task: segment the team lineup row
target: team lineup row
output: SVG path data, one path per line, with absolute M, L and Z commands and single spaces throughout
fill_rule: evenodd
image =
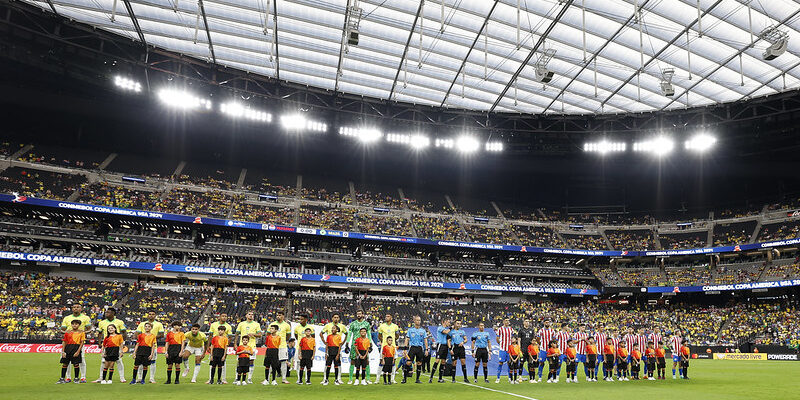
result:
M 159 339 L 165 342 L 167 383 L 180 383 L 180 376 L 188 376 L 190 357 L 195 363 L 191 382 L 195 383 L 205 354 L 210 354 L 209 384 L 226 384 L 228 353 L 236 356 L 236 385 L 251 384 L 259 342 L 263 347 L 265 374 L 263 385 L 277 385 L 277 377 L 287 384 L 291 369 L 298 372 L 297 384 L 309 384 L 319 337 L 325 353 L 325 377 L 321 384 L 328 385 L 332 368 L 334 373 L 333 384 L 341 385 L 342 353 L 349 354 L 350 384 L 371 384 L 369 354 L 376 348 L 379 353 L 379 375 L 374 383 L 394 384 L 397 370 L 401 370 L 404 384 L 415 375 L 418 384 L 423 370 L 433 371 L 428 382 L 432 383 L 437 367 L 439 383 L 448 375 L 454 383 L 459 362 L 464 381 L 469 382 L 466 363 L 468 347 L 474 360 L 473 378 L 476 382 L 482 365 L 484 382 L 488 383 L 488 367 L 495 347 L 499 358 L 495 383 L 499 383 L 505 365 L 510 384 L 522 383 L 526 363 L 529 383 L 541 382 L 544 368 L 548 367 L 548 383 L 558 383 L 562 365 L 566 366 L 567 383 L 577 383 L 578 364 L 583 364 L 585 379 L 590 382 L 596 381 L 601 367 L 604 381 L 640 379 L 640 371 L 644 366 L 643 380 L 665 379 L 667 349 L 671 351 L 673 360 L 673 378 L 688 379 L 688 367 L 691 351 L 678 329 L 668 339 L 669 347 L 665 347 L 661 332 L 629 329 L 620 337 L 612 326 L 607 330 L 599 323 L 591 334 L 583 324 L 574 332 L 567 323 L 562 323 L 559 330 L 553 329 L 551 320 L 543 320 L 541 330 L 534 330 L 531 319 L 525 319 L 519 329 L 512 329 L 509 318 L 493 329 L 494 341 L 482 321 L 469 338 L 460 321 L 444 318 L 437 328 L 423 327 L 420 316 L 414 316 L 412 325 L 404 331 L 392 321 L 392 315 L 387 313 L 375 336 L 370 337 L 371 325 L 361 310 L 346 327 L 337 313 L 317 334 L 305 315 L 300 315 L 294 329 L 280 310 L 264 332 L 251 311 L 234 329 L 227 321 L 228 315 L 222 314 L 202 332 L 198 323 L 185 333 L 182 322 L 174 321 L 168 331 L 151 310 L 132 335 L 134 366 L 131 384 L 144 384 L 150 371 L 150 382 L 154 384 Z M 86 383 L 86 362 L 83 356 L 87 335 L 95 329 L 90 319 L 76 303 L 62 322 L 61 377 L 57 383 L 67 383 L 69 365 L 73 365 L 76 383 Z M 96 325 L 96 343 L 100 346 L 102 356 L 100 377 L 95 382 L 110 385 L 116 369 L 121 382 L 125 382 L 122 355 L 128 351 L 125 346 L 127 330 L 113 308 L 106 308 L 104 317 Z

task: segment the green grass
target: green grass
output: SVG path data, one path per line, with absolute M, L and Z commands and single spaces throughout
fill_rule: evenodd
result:
M 473 399 L 487 400 L 500 399 L 520 399 L 511 395 L 460 384 L 427 384 L 353 386 L 320 386 L 320 375 L 315 375 L 311 386 L 284 385 L 264 387 L 259 384 L 243 387 L 190 384 L 188 378 L 180 386 L 164 385 L 166 371 L 161 357 L 158 366 L 158 384 L 129 386 L 118 382 L 116 375 L 114 385 L 83 384 L 54 385 L 59 373 L 58 354 L 0 354 L 0 391 L 3 399 L 79 399 L 96 398 L 177 399 L 222 398 L 232 396 L 240 400 L 270 396 L 301 396 L 308 399 L 349 397 L 361 400 L 375 399 L 406 398 L 418 400 Z M 477 385 L 483 387 L 520 395 L 539 400 L 552 400 L 568 398 L 590 398 L 594 400 L 635 398 L 644 399 L 784 399 L 797 398 L 800 388 L 796 377 L 800 375 L 800 362 L 773 362 L 694 360 L 690 369 L 691 381 L 672 380 L 670 375 L 666 381 L 605 382 L 568 384 L 554 384 L 543 383 L 511 385 L 507 383 Z M 99 360 L 97 355 L 88 355 L 88 378 L 93 381 L 98 375 Z M 204 363 L 198 379 L 204 382 L 208 375 L 208 365 Z M 126 377 L 130 378 L 131 358 L 126 356 Z M 258 366 L 254 378 L 263 379 L 263 367 Z M 233 381 L 233 368 L 229 368 L 229 381 Z

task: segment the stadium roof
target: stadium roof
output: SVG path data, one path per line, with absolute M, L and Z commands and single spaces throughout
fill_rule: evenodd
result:
M 800 86 L 800 5 L 790 0 L 698 0 L 671 0 L 425 0 L 98 0 L 24 0 L 47 10 L 157 47 L 290 82 L 359 95 L 404 102 L 482 111 L 567 114 L 641 112 L 716 104 L 772 94 Z M 787 53 L 767 62 L 761 56 L 770 43 L 758 36 L 768 26 L 789 34 Z M 358 45 L 346 45 L 345 32 L 349 5 L 359 7 L 359 40 Z M 556 52 L 546 67 L 556 74 L 547 85 L 534 80 L 535 63 L 550 49 Z M 665 70 L 674 69 L 674 97 L 664 96 L 660 86 Z

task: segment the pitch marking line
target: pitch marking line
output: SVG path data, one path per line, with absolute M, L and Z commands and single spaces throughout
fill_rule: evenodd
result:
M 494 392 L 500 393 L 508 395 L 517 397 L 528 400 L 539 400 L 534 398 L 514 393 L 499 390 L 486 387 L 473 384 L 464 382 L 457 382 L 461 384 L 469 386 Z

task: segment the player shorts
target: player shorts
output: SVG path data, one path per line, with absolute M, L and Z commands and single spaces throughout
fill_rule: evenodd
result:
M 341 359 L 336 357 L 339 353 L 339 347 L 328 347 L 328 349 L 326 359 L 326 366 L 334 365 L 336 366 L 340 366 L 341 364 Z
M 672 355 L 673 362 L 677 362 L 676 363 L 681 361 L 681 356 L 679 355 Z
M 249 372 L 250 361 L 250 357 L 238 357 L 237 368 L 237 372 L 242 373 L 242 372 L 239 372 L 241 368 L 244 368 L 244 372 Z
M 169 364 L 177 364 L 182 362 L 182 358 L 180 352 L 181 345 L 177 344 L 170 344 L 167 348 L 166 362 L 169 366 Z
M 382 372 L 387 373 L 391 373 L 393 369 L 393 358 L 388 357 L 384 357 L 383 362 L 383 367 Z
M 205 348 L 199 348 L 187 345 L 185 348 L 185 351 L 188 351 L 190 355 L 199 356 L 203 356 L 205 352 Z
M 300 364 L 299 367 L 300 369 L 305 368 L 312 368 L 313 366 L 314 357 L 312 356 L 307 358 L 303 356 L 300 360 Z
M 538 357 L 541 362 L 545 362 L 547 355 L 546 351 L 541 351 L 540 349 L 539 356 L 540 357 Z
M 509 355 L 507 351 L 501 351 L 503 350 L 499 351 L 499 358 L 498 362 L 503 363 L 508 362 L 510 358 L 509 359 Z
M 666 364 L 666 359 L 662 357 L 657 357 L 659 358 L 656 358 L 657 367 L 660 368 L 665 368 Z
M 610 357 L 604 357 L 603 363 L 604 369 L 609 370 L 613 369 L 614 363 L 614 358 Z
M 617 369 L 620 370 L 627 370 L 628 364 L 628 362 L 623 360 L 622 360 L 617 363 Z
M 138 353 L 135 357 L 134 361 L 134 365 L 148 365 L 151 363 L 150 356 L 148 355 L 138 355 Z
M 587 361 L 587 356 L 584 354 L 578 354 L 576 357 L 576 361 L 580 363 L 586 363 Z
M 61 365 L 62 364 L 71 364 L 74 366 L 79 365 L 82 361 L 82 356 L 80 353 L 78 356 L 74 356 L 74 353 L 68 353 L 66 357 L 62 357 L 60 360 Z
M 689 361 L 687 360 L 683 360 L 680 362 L 680 366 L 683 368 L 688 368 L 689 366 Z
M 488 363 L 488 349 L 486 348 L 476 348 L 475 353 L 475 362 L 476 364 L 480 362 L 487 363 Z
M 445 344 L 439 344 L 436 357 L 438 359 L 443 359 L 441 360 L 447 359 L 449 353 L 449 349 L 447 345 Z
M 422 347 L 420 346 L 411 346 L 408 352 L 408 358 L 413 362 L 422 362 L 424 358 L 424 352 Z
M 279 348 L 278 351 L 278 360 L 280 361 L 284 361 L 288 360 L 288 348 Z
M 559 363 L 563 363 L 568 361 L 568 357 L 564 354 L 561 354 L 559 358 Z
M 588 354 L 590 355 L 586 355 L 585 354 L 587 367 L 592 368 L 594 368 L 597 364 L 598 358 L 596 354 Z
M 212 357 L 212 358 L 210 362 L 210 366 L 214 366 L 221 367 L 225 364 L 225 359 L 222 357 Z
M 461 359 L 465 359 L 466 357 L 466 353 L 465 349 L 463 345 L 457 345 L 453 347 L 453 359 L 456 360 Z
M 120 358 L 120 348 L 118 347 L 108 347 L 105 349 L 105 353 L 104 360 L 107 362 L 115 362 L 119 360 Z

